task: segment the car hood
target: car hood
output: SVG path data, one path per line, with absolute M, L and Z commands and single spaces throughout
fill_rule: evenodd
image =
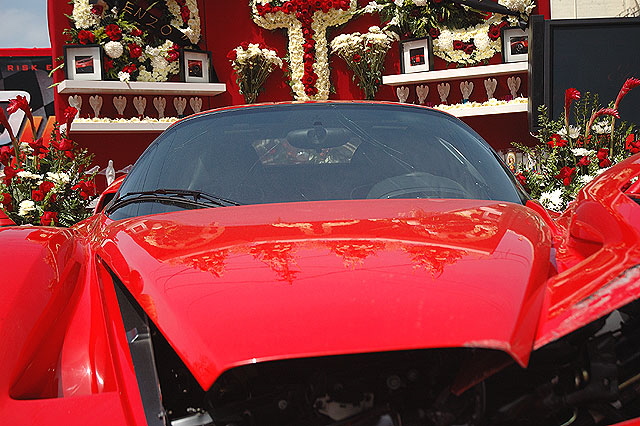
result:
M 339 354 L 444 347 L 478 347 L 504 350 L 523 366 L 528 360 L 543 297 L 543 284 L 549 273 L 550 236 L 540 216 L 525 206 L 499 202 L 467 200 L 363 200 L 260 205 L 186 211 L 105 223 L 98 255 L 104 259 L 178 353 L 204 389 L 208 389 L 222 372 L 238 365 L 278 359 Z

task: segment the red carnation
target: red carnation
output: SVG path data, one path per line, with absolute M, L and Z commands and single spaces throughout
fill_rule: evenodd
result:
M 526 186 L 526 178 L 524 174 L 520 173 L 519 172 L 516 176 L 516 177 L 518 181 L 522 186 Z
M 74 190 L 78 190 L 79 194 L 83 199 L 87 199 L 94 195 L 95 195 L 95 184 L 90 181 L 81 181 L 70 189 Z
M 131 31 L 131 35 L 134 36 L 139 37 L 143 35 L 143 31 L 138 28 L 133 28 Z
M 231 61 L 235 61 L 237 58 L 237 51 L 234 49 L 233 49 L 229 51 L 227 55 L 227 59 L 228 59 Z
M 173 51 L 169 51 L 168 54 L 167 60 L 170 62 L 174 62 L 179 59 L 179 53 L 175 51 L 171 50 Z
M 5 166 L 3 170 L 3 171 L 5 175 L 4 180 L 6 185 L 9 185 L 11 181 L 22 169 L 14 169 L 13 167 L 9 166 Z
M 95 4 L 91 9 L 91 13 L 98 16 L 102 15 L 104 8 L 103 10 L 103 6 Z
M 41 217 L 40 220 L 41 225 L 46 226 L 52 226 L 57 224 L 58 222 L 58 214 L 57 212 L 45 211 Z
M 82 30 L 78 32 L 78 37 L 79 43 L 84 45 L 91 44 L 95 43 L 96 39 L 94 34 L 90 31 L 86 30 Z
M 31 199 L 36 202 L 43 201 L 45 197 L 45 195 L 42 191 L 38 190 L 32 190 L 31 195 Z
M 105 58 L 104 61 L 104 70 L 107 71 L 108 71 L 114 68 L 114 62 L 113 60 L 109 58 Z

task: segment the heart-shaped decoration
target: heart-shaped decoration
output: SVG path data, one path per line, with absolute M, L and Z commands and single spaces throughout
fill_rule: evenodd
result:
M 113 99 L 113 103 L 119 115 L 124 115 L 124 111 L 126 107 L 127 101 L 125 96 L 115 96 Z
M 507 79 L 507 84 L 511 94 L 513 98 L 517 98 L 517 92 L 519 89 L 521 85 L 521 79 L 522 78 L 513 76 L 508 78 Z
M 69 96 L 68 101 L 69 106 L 76 108 L 78 112 L 75 117 L 79 117 L 81 109 L 82 103 L 82 97 L 79 95 L 71 95 L 73 96 Z
M 155 97 L 157 98 L 153 98 L 153 104 L 156 109 L 158 113 L 159 118 L 164 118 L 164 113 L 166 106 L 166 99 L 163 97 Z
M 491 78 L 484 80 L 484 85 L 486 90 L 487 96 L 488 99 L 492 99 L 494 96 L 495 91 L 497 87 L 497 80 L 494 78 Z
M 429 86 L 427 85 L 418 85 L 416 88 L 416 92 L 418 99 L 419 104 L 424 104 L 428 95 L 429 91 Z
M 198 97 L 192 97 L 194 98 L 190 98 L 189 103 L 194 113 L 198 113 L 201 111 L 202 107 L 202 99 Z
M 184 116 L 184 110 L 186 109 L 187 103 L 186 98 L 180 97 L 175 97 L 173 101 L 177 114 L 180 117 Z
M 470 81 L 464 81 L 460 83 L 460 89 L 462 94 L 462 98 L 464 102 L 469 100 L 474 88 L 474 83 Z
M 96 95 L 89 97 L 89 103 L 94 112 L 94 117 L 98 118 L 100 115 L 100 111 L 103 104 L 103 100 L 102 96 Z
M 450 92 L 450 84 L 448 83 L 441 83 L 437 85 L 437 89 L 442 103 L 446 103 Z
M 396 89 L 397 96 L 400 102 L 405 104 L 409 96 L 410 91 L 408 87 L 404 86 L 401 86 Z
M 144 110 L 145 112 L 147 102 L 145 97 L 141 96 L 138 96 L 133 98 L 133 104 L 139 116 L 144 116 Z

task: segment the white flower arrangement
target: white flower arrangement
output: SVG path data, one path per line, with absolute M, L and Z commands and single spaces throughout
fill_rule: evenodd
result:
M 373 99 L 381 82 L 385 57 L 395 38 L 383 32 L 376 26 L 372 26 L 367 33 L 362 34 L 358 33 L 346 34 L 341 34 L 333 39 L 330 46 L 333 53 L 344 59 L 348 66 L 358 78 L 358 84 L 363 90 L 365 94 L 365 99 Z
M 296 100 L 327 100 L 330 93 L 330 74 L 328 60 L 328 43 L 326 37 L 326 31 L 328 27 L 344 24 L 353 17 L 357 9 L 357 0 L 349 0 L 348 10 L 338 9 L 335 1 L 328 11 L 315 10 L 311 18 L 311 22 L 308 27 L 304 27 L 303 23 L 297 18 L 295 13 L 286 13 L 282 10 L 285 3 L 294 3 L 277 0 L 250 0 L 253 20 L 258 25 L 266 29 L 287 28 L 289 37 L 288 52 L 290 73 L 290 84 Z M 304 47 L 308 42 L 305 38 L 305 33 L 309 34 L 309 29 L 313 35 L 308 37 L 314 43 L 312 58 L 308 57 Z M 275 12 L 266 12 L 263 8 L 276 6 L 280 9 Z M 312 71 L 305 69 L 305 63 L 312 63 Z
M 261 48 L 259 44 L 247 43 L 237 47 L 228 53 L 228 57 L 237 76 L 237 82 L 240 88 L 240 92 L 245 98 L 245 103 L 254 103 L 264 83 L 273 70 L 277 68 L 282 68 L 283 64 L 282 59 L 278 56 L 276 51 L 266 48 Z
M 189 18 L 187 21 L 187 28 L 180 28 L 183 23 L 179 4 L 174 0 L 167 0 L 167 7 L 173 16 L 171 24 L 179 28 L 189 39 L 191 43 L 196 44 L 199 42 L 201 34 L 201 23 L 198 6 L 196 0 L 186 0 L 186 5 L 190 12 Z
M 91 12 L 92 6 L 88 0 L 75 0 L 72 14 L 72 18 L 79 29 L 86 29 L 99 24 L 101 17 Z

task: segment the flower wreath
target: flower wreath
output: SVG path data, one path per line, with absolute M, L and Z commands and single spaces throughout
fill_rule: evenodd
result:
M 331 26 L 341 25 L 351 19 L 357 8 L 357 0 L 250 0 L 253 20 L 258 25 L 266 29 L 287 28 L 289 37 L 288 50 L 288 57 L 291 76 L 290 84 L 296 100 L 323 100 L 328 99 L 330 91 L 330 73 L 328 61 L 328 45 L 326 35 L 326 29 Z
M 503 27 L 517 24 L 517 17 L 504 17 L 498 14 L 465 14 L 465 9 L 444 0 L 373 0 L 358 12 L 363 13 L 379 13 L 385 22 L 385 29 L 394 31 L 399 35 L 407 36 L 406 32 L 415 37 L 432 36 L 434 55 L 453 63 L 472 65 L 491 59 L 495 54 L 501 51 L 501 31 Z M 522 17 L 528 16 L 534 7 L 533 0 L 498 0 L 498 3 L 510 10 L 519 12 Z M 448 20 L 442 17 L 449 16 Z
M 64 32 L 71 36 L 71 42 L 81 44 L 101 44 L 106 54 L 104 68 L 109 77 L 127 81 L 131 79 L 142 81 L 165 81 L 172 75 L 179 73 L 179 47 L 170 40 L 152 36 L 143 30 L 145 25 L 130 21 L 124 13 L 129 4 L 121 12 L 115 8 L 109 9 L 103 1 L 92 5 L 89 0 L 73 0 L 73 11 L 70 17 L 73 26 Z M 186 38 L 190 43 L 195 44 L 199 41 L 201 34 L 201 22 L 196 0 L 167 0 L 154 4 L 163 9 L 163 16 L 170 16 L 170 25 L 182 38 Z

